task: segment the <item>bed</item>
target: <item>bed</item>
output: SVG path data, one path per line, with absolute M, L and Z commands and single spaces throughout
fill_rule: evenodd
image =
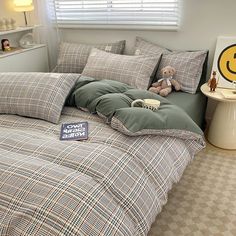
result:
M 198 124 L 180 107 L 169 100 L 146 90 L 157 62 L 161 59 L 162 53 L 132 56 L 121 56 L 102 51 L 96 48 L 85 50 L 84 46 L 64 45 L 68 54 L 64 54 L 59 61 L 56 73 L 0 73 L 0 231 L 0 235 L 14 236 L 19 235 L 32 236 L 79 235 L 90 236 L 105 235 L 142 236 L 147 234 L 155 218 L 167 201 L 169 191 L 174 183 L 179 181 L 186 167 L 198 152 L 205 147 L 204 135 Z M 63 124 L 88 121 L 88 139 L 79 141 L 61 141 L 59 136 Z M 158 99 L 161 105 L 157 111 L 130 106 L 135 99 Z M 114 53 L 122 51 L 124 42 L 115 43 Z M 84 52 L 91 51 L 89 57 L 83 55 L 75 60 L 82 47 Z M 183 81 L 190 93 L 186 96 L 194 97 L 194 91 Z M 112 45 L 103 45 L 103 49 L 112 50 Z M 76 64 L 83 62 L 77 71 Z M 193 56 L 201 57 L 202 51 Z M 198 76 L 203 73 L 196 70 Z M 76 56 L 70 53 L 76 51 Z
M 0 145 L 0 235 L 108 235 L 146 235 L 157 214 L 161 211 L 163 205 L 167 202 L 168 192 L 174 183 L 178 182 L 184 170 L 197 152 L 204 148 L 205 142 L 200 128 L 185 114 L 167 100 L 147 91 L 135 89 L 128 85 L 115 81 L 98 81 L 91 78 L 73 74 L 13 73 L 1 73 L 0 78 L 1 86 Z M 137 119 L 145 121 L 147 116 L 142 117 L 141 111 L 154 114 L 151 110 L 129 107 L 130 101 L 142 96 L 152 98 L 159 98 L 162 104 L 160 108 L 164 115 L 158 118 L 166 128 L 154 127 L 142 127 L 136 128 Z M 89 121 L 89 139 L 85 141 L 59 141 L 60 131 L 62 123 L 80 122 L 78 121 Z M 173 120 L 167 117 L 168 112 L 179 114 L 181 119 L 187 119 L 175 129 Z M 134 109 L 128 120 L 134 119 L 132 124 L 127 127 L 125 122 L 121 113 Z M 64 107 L 61 115 L 60 110 L 63 106 L 63 102 L 69 91 L 72 91 L 67 103 L 77 106 Z M 119 94 L 119 101 L 112 100 Z M 29 99 L 22 98 L 26 93 Z

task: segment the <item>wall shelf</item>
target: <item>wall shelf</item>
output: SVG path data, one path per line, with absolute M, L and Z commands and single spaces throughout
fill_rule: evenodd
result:
M 5 35 L 16 33 L 20 32 L 29 31 L 35 29 L 37 27 L 39 27 L 39 25 L 33 25 L 35 26 L 23 27 L 17 27 L 16 29 L 12 30 L 0 31 L 0 36 Z
M 23 27 L 19 27 L 13 30 L 5 31 L 0 31 L 0 41 L 4 38 L 8 39 L 10 43 L 10 46 L 12 50 L 8 51 L 4 51 L 0 50 L 0 72 L 48 72 L 48 59 L 47 46 L 44 44 L 34 44 L 34 46 L 28 48 L 24 48 L 20 47 L 19 41 L 24 35 L 28 33 L 32 33 L 35 28 L 41 25 L 33 25 L 35 26 Z
M 38 44 L 34 46 L 29 48 L 18 48 L 11 50 L 13 51 L 8 51 L 6 52 L 0 51 L 0 58 L 2 58 L 15 55 L 21 53 L 23 53 L 27 51 L 33 50 L 39 48 L 47 46 L 44 44 Z

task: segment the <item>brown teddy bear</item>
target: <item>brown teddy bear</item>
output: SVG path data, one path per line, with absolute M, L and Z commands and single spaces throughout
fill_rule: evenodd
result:
M 152 85 L 149 89 L 149 91 L 159 94 L 162 96 L 166 96 L 172 91 L 172 87 L 173 85 L 176 91 L 177 91 L 181 89 L 181 87 L 179 83 L 175 80 L 172 77 L 175 75 L 176 71 L 173 67 L 169 66 L 165 66 L 167 67 L 162 68 L 161 72 L 162 76 L 162 78 L 156 82 L 152 84 Z

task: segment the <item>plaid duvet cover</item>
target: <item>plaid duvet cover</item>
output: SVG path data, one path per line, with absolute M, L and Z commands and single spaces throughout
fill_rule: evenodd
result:
M 107 125 L 96 115 L 89 114 L 74 108 L 65 107 L 61 117 L 60 124 L 56 125 L 45 121 L 13 115 L 0 115 L 0 236 L 33 236 L 84 235 L 88 236 L 99 235 L 120 235 L 127 236 L 146 235 L 157 214 L 161 211 L 162 207 L 167 202 L 167 194 L 173 183 L 178 182 L 187 165 L 198 151 L 202 149 L 204 145 L 203 140 L 193 140 L 168 136 L 155 136 L 147 135 L 135 137 L 129 137 L 112 129 Z M 58 141 L 61 123 L 89 121 L 89 139 L 85 141 Z

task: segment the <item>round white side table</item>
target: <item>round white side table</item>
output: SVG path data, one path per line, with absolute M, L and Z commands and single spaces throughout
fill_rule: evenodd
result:
M 216 92 L 211 92 L 209 87 L 206 83 L 201 86 L 201 90 L 203 94 L 211 99 L 218 101 L 218 103 L 211 122 L 208 133 L 208 137 L 207 138 L 210 143 L 218 147 L 225 149 L 236 149 L 236 99 L 227 99 L 223 96 L 221 92 L 226 89 L 220 88 L 216 88 Z

